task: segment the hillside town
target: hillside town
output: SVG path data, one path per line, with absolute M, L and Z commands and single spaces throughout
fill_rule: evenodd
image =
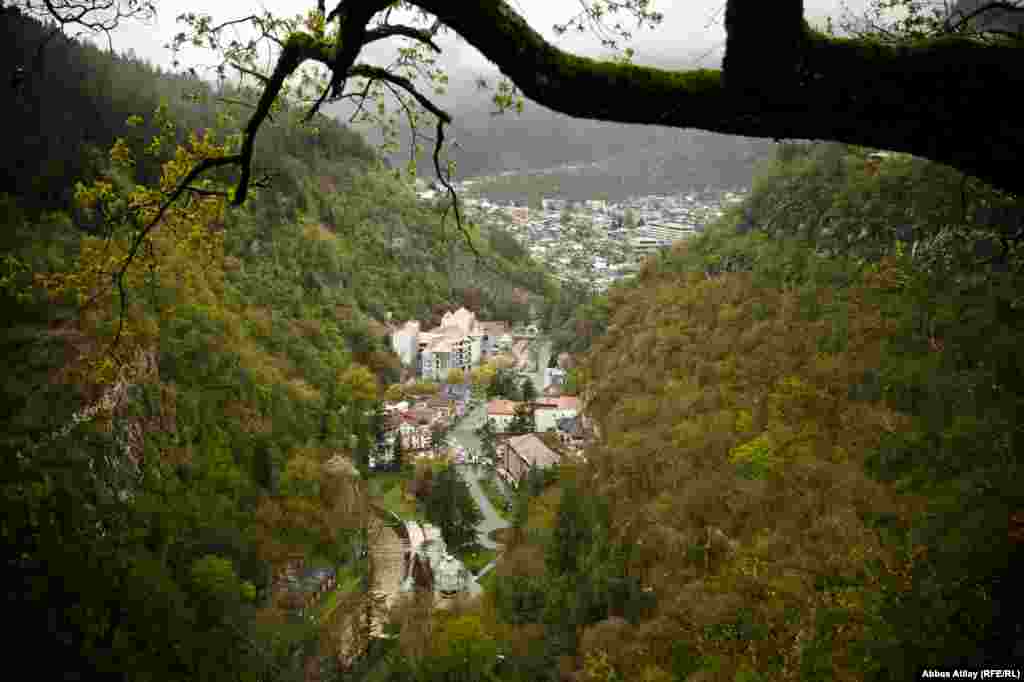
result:
M 633 197 L 620 203 L 597 199 L 576 202 L 560 198 L 543 198 L 539 210 L 514 201 L 500 204 L 481 197 L 466 197 L 464 201 L 469 215 L 483 221 L 500 223 L 519 240 L 535 258 L 549 266 L 551 274 L 559 280 L 580 279 L 593 282 L 597 290 L 605 290 L 612 282 L 636 272 L 642 259 L 702 231 L 705 224 L 721 216 L 729 206 L 742 202 L 747 192 L 744 188 L 725 191 L 708 188 L 675 195 L 654 195 Z M 420 179 L 416 182 L 417 194 L 421 200 L 434 200 L 439 194 L 437 186 Z M 470 179 L 454 185 L 459 192 L 467 192 L 478 180 Z
M 436 392 L 405 400 L 384 402 L 384 433 L 371 464 L 390 462 L 397 439 L 403 452 L 414 453 L 416 457 L 452 457 L 458 462 L 480 453 L 466 453 L 469 448 L 437 435 L 448 431 L 477 408 L 472 419 L 489 425 L 499 440 L 495 465 L 500 475 L 514 487 L 530 466 L 546 467 L 560 460 L 563 455 L 577 454 L 581 449 L 590 426 L 582 417 L 579 397 L 560 394 L 566 370 L 561 367 L 548 367 L 546 343 L 534 325 L 513 329 L 505 321 L 478 321 L 474 313 L 463 307 L 444 314 L 439 327 L 423 330 L 415 319 L 391 326 L 391 345 L 408 373 L 408 384 L 433 382 L 437 384 Z M 517 410 L 526 403 L 499 398 L 485 399 L 486 387 L 470 382 L 472 371 L 490 364 L 509 372 L 520 382 L 530 379 L 539 394 L 529 404 L 536 434 L 549 434 L 545 440 L 508 437 Z M 453 371 L 462 375 L 463 383 L 450 383 L 446 380 Z

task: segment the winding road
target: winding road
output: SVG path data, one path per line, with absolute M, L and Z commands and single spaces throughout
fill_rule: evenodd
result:
M 480 486 L 480 480 L 483 475 L 482 465 L 458 465 L 457 470 L 467 484 L 484 517 L 483 521 L 477 526 L 479 543 L 484 547 L 491 549 L 498 549 L 502 546 L 490 539 L 487 535 L 496 529 L 507 528 L 510 524 L 497 513 Z M 453 438 L 468 451 L 479 453 L 482 443 L 473 430 L 482 424 L 486 416 L 486 404 L 482 404 L 467 414 L 452 431 Z M 476 576 L 481 577 L 492 568 L 495 562 L 493 561 Z M 504 485 L 497 478 L 499 486 Z

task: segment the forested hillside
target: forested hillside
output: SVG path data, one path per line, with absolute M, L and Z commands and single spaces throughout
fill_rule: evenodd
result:
M 228 184 L 215 174 L 166 199 L 192 167 L 234 149 L 251 93 L 160 73 L 137 60 L 55 38 L 35 66 L 35 49 L 48 29 L 4 12 L 2 49 L 8 62 L 34 66 L 13 90 L 13 115 L 4 129 L 0 347 L 9 365 L 1 383 L 4 563 L 10 648 L 42 679 L 195 680 L 467 680 L 613 682 L 895 681 L 916 678 L 920 667 L 1007 667 L 1024 656 L 1017 583 L 1024 544 L 1024 495 L 1018 483 L 1024 384 L 1020 200 L 933 162 L 837 144 L 786 144 L 761 168 L 749 199 L 700 235 L 647 262 L 638 276 L 588 300 L 579 288 L 556 289 L 508 232 L 467 225 L 479 259 L 435 206 L 420 203 L 359 137 L 325 117 L 302 126 L 298 110 L 284 104 L 260 133 L 256 169 L 270 176 L 244 208 L 227 210 Z M 545 297 L 537 308 L 561 347 L 584 355 L 575 378 L 600 437 L 579 463 L 528 476 L 518 490 L 498 567 L 482 579 L 484 595 L 432 611 L 415 595 L 392 610 L 389 644 L 373 639 L 364 622 L 340 635 L 345 614 L 368 612 L 376 598 L 361 589 L 339 609 L 302 614 L 271 596 L 275 574 L 297 556 L 368 585 L 366 479 L 382 388 L 400 378 L 398 362 L 383 338 L 385 316 L 435 321 L 448 305 L 464 303 L 486 318 L 525 320 L 524 289 Z M 336 653 L 343 638 L 377 654 L 360 674 L 302 668 L 319 653 Z
M 452 138 L 459 145 L 448 153 L 456 162 L 458 178 L 515 173 L 487 186 L 485 195 L 495 200 L 527 200 L 534 186 L 543 185 L 543 194 L 574 200 L 605 198 L 614 201 L 637 195 L 684 192 L 707 187 L 718 189 L 748 186 L 756 162 L 770 154 L 772 141 L 645 125 L 626 125 L 601 121 L 574 119 L 524 99 L 522 110 L 494 115 L 494 82 L 483 91 L 462 73 L 452 73 L 444 94 L 436 100 L 453 115 Z M 397 149 L 388 157 L 397 168 L 409 161 L 410 135 L 402 127 Z M 581 165 L 577 170 L 564 170 L 539 177 L 526 172 L 568 165 Z M 378 128 L 364 125 L 363 129 L 371 143 L 380 144 L 384 139 Z M 420 167 L 431 167 L 429 144 L 416 161 Z M 347 113 L 353 108 L 341 106 L 338 110 Z
M 994 660 L 1020 660 L 1022 640 L 1013 577 L 1021 565 L 1021 492 L 1016 484 L 1021 397 L 1021 262 L 1018 249 L 1020 206 L 947 168 L 902 156 L 875 161 L 864 151 L 837 145 L 787 145 L 758 178 L 752 199 L 712 231 L 649 263 L 635 283 L 611 290 L 608 333 L 596 340 L 584 368 L 591 408 L 606 439 L 589 452 L 589 499 L 599 500 L 587 531 L 566 531 L 564 519 L 580 514 L 568 488 L 553 524 L 554 546 L 568 556 L 599 550 L 602 535 L 622 552 L 621 575 L 635 577 L 658 598 L 648 615 L 597 623 L 606 616 L 624 615 L 611 604 L 577 617 L 576 663 L 587 679 L 816 680 L 909 680 L 921 667 L 978 666 Z M 593 603 L 592 584 L 607 572 L 550 570 L 530 584 L 558 585 L 546 599 L 565 599 L 564 575 L 577 586 L 576 604 Z
M 1022 561 L 1022 496 L 1017 482 L 1022 384 L 1018 348 L 1024 324 L 1020 307 L 1019 203 L 947 168 L 901 155 L 878 160 L 864 150 L 838 145 L 784 145 L 759 175 L 752 197 L 707 233 L 648 263 L 637 280 L 609 291 L 607 332 L 595 338 L 582 369 L 584 393 L 604 440 L 587 451 L 588 465 L 562 469 L 560 484 L 536 494 L 477 616 L 507 652 L 501 679 L 654 680 L 899 680 L 915 678 L 921 668 L 980 667 L 1024 655 L 1014 580 Z
M 506 234 L 472 229 L 481 260 L 455 239 L 451 216 L 445 226 L 437 209 L 417 202 L 408 185 L 381 167 L 362 138 L 323 116 L 299 126 L 298 112 L 284 105 L 261 136 L 256 168 L 270 177 L 246 208 L 228 212 L 219 177 L 197 183 L 174 205 L 164 206 L 168 193 L 193 164 L 223 153 L 238 140 L 239 113 L 252 104 L 251 93 L 165 74 L 134 58 L 114 55 L 56 36 L 35 62 L 36 49 L 49 28 L 3 12 L 4 63 L 26 65 L 26 79 L 16 88 L 4 129 L 3 196 L 2 349 L 10 363 L 2 384 L 4 475 L 3 514 L 7 613 L 19 624 L 11 646 L 39 652 L 38 674 L 65 679 L 102 675 L 124 679 L 300 679 L 304 657 L 330 645 L 337 624 L 297 619 L 270 597 L 272 577 L 291 557 L 365 573 L 367 561 L 358 559 L 367 520 L 349 473 L 326 463 L 340 453 L 364 465 L 373 440 L 372 413 L 384 385 L 399 380 L 399 365 L 385 336 L 385 317 L 431 319 L 470 292 L 478 312 L 527 314 L 511 293 L 516 284 L 542 292 L 548 284 L 522 251 L 508 251 Z

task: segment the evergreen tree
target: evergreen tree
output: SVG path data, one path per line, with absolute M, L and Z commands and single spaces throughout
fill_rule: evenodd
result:
M 405 455 L 400 430 L 396 429 L 395 433 L 394 442 L 392 449 L 392 454 L 391 469 L 394 471 L 400 471 L 404 464 L 404 459 Z
M 515 388 L 514 379 L 510 370 L 503 368 L 498 368 L 495 373 L 489 386 L 487 394 L 489 398 L 499 398 L 512 399 L 515 392 Z
M 431 427 L 431 446 L 436 454 L 445 447 L 448 429 L 440 424 L 435 423 Z
M 434 478 L 432 489 L 426 505 L 426 515 L 429 521 L 440 529 L 447 547 L 451 550 L 477 541 L 477 533 L 476 526 L 483 520 L 483 516 L 476 504 L 468 486 L 455 470 L 453 466 L 448 465 Z
M 364 478 L 368 475 L 369 469 L 370 455 L 373 447 L 370 440 L 369 434 L 363 432 L 358 435 L 353 437 L 356 443 L 354 457 L 356 468 Z
M 522 392 L 522 399 L 527 403 L 533 403 L 538 396 L 538 394 L 532 378 L 528 377 L 522 382 L 521 388 Z
M 482 425 L 475 430 L 475 434 L 481 439 L 481 453 L 485 460 L 493 466 L 497 465 L 497 451 L 496 444 L 497 438 L 493 424 L 489 420 L 485 419 Z
M 508 430 L 509 433 L 518 434 L 532 433 L 536 431 L 535 416 L 530 404 L 525 403 L 521 403 L 516 406 L 513 418 L 509 425 Z
M 574 574 L 577 570 L 579 559 L 585 552 L 591 541 L 591 528 L 585 503 L 574 479 L 568 478 L 562 485 L 562 491 L 551 541 L 546 549 L 546 563 L 550 572 L 554 575 Z

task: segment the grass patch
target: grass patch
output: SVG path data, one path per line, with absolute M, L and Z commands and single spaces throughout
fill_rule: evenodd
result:
M 485 548 L 479 545 L 475 545 L 462 551 L 456 552 L 456 556 L 463 564 L 474 576 L 497 556 L 496 550 Z
M 506 498 L 503 492 L 500 490 L 499 485 L 496 481 L 486 478 L 482 478 L 479 482 L 484 493 L 491 505 L 499 516 L 506 521 L 510 521 L 512 516 L 511 511 L 505 511 Z
M 493 592 L 497 578 L 497 574 L 496 569 L 492 569 L 478 581 L 478 583 L 484 592 Z
M 413 477 L 412 468 L 396 472 L 384 472 L 372 474 L 367 482 L 371 499 L 385 509 L 394 513 L 404 520 L 411 520 L 426 521 L 425 517 L 419 510 L 415 502 L 403 499 L 401 483 L 411 481 Z

